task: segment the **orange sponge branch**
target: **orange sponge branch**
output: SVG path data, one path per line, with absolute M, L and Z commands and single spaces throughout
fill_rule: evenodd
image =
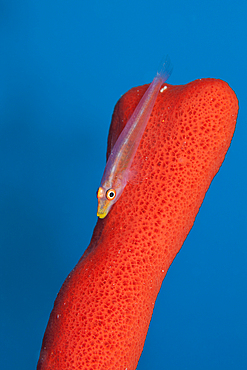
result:
M 212 79 L 201 79 L 182 86 L 173 86 L 166 84 L 167 88 L 162 90 L 159 94 L 132 166 L 134 177 L 126 186 L 123 193 L 106 218 L 97 222 L 90 245 L 61 288 L 54 305 L 45 334 L 37 370 L 89 370 L 93 369 L 122 370 L 135 370 L 141 354 L 158 292 L 168 269 L 183 243 L 192 226 L 211 181 L 221 166 L 233 136 L 238 110 L 238 101 L 233 91 L 224 81 Z M 108 156 L 120 132 L 149 85 L 145 85 L 131 90 L 120 99 L 115 108 L 108 139 Z

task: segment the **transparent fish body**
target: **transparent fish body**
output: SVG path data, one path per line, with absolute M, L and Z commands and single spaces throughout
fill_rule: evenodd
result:
M 130 168 L 144 132 L 148 122 L 156 100 L 162 84 L 169 78 L 172 68 L 169 58 L 167 57 L 162 69 L 153 80 L 134 111 L 118 138 L 109 156 L 97 195 L 98 199 L 98 205 L 97 216 L 100 218 L 104 218 L 109 212 L 112 206 L 120 197 L 128 181 L 130 173 Z

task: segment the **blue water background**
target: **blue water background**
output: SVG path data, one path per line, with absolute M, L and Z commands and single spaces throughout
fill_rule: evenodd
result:
M 216 369 L 247 370 L 247 255 L 246 176 L 247 104 L 246 83 L 247 3 L 243 0 L 175 1 L 170 2 L 153 0 L 97 1 L 55 0 L 31 1 L 2 0 L 0 5 L 0 279 L 0 367 L 4 370 L 32 370 L 36 368 L 43 335 L 56 295 L 65 279 L 88 245 L 96 222 L 96 191 L 104 169 L 107 136 L 114 105 L 123 93 L 135 86 L 151 82 L 163 55 L 169 54 L 174 66 L 173 74 L 169 80 L 170 84 L 185 84 L 198 78 L 211 77 L 226 80 L 237 94 L 240 104 L 237 128 L 225 161 L 209 190 L 190 234 L 168 272 L 159 295 L 138 370 L 161 369 Z

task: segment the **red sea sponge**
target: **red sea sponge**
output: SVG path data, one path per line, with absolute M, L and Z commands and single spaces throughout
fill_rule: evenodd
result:
M 120 198 L 105 219 L 98 219 L 90 245 L 76 266 L 65 281 L 56 299 L 45 334 L 37 370 L 100 370 L 135 370 L 141 354 L 158 292 L 168 269 L 183 243 L 192 226 L 209 185 L 222 163 L 229 146 L 234 132 L 238 109 L 238 102 L 236 96 L 226 82 L 213 79 L 201 79 L 179 87 L 166 84 L 167 88 L 159 94 L 144 134 L 132 165 L 134 175 L 132 180 L 127 184 Z M 125 124 L 148 87 L 144 85 L 130 90 L 118 102 L 114 111 L 108 141 L 108 155 Z

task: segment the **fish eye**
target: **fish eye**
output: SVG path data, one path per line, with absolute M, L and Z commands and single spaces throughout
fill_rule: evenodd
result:
M 106 192 L 106 198 L 109 200 L 113 200 L 116 196 L 116 191 L 113 189 L 108 189 Z

